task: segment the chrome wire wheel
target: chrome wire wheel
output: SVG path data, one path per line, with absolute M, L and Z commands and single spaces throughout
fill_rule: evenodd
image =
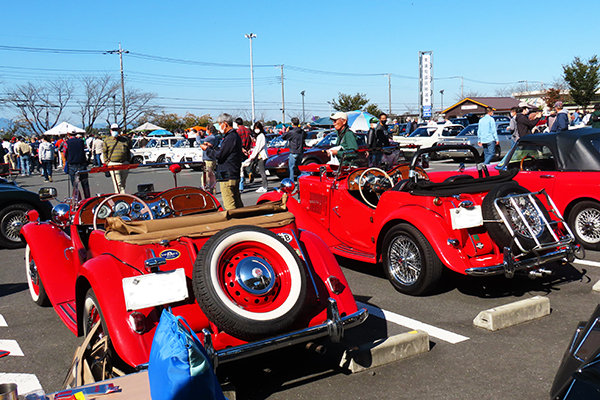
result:
M 575 219 L 575 226 L 576 234 L 586 242 L 592 244 L 600 243 L 600 210 L 596 208 L 587 208 L 578 213 Z
M 517 210 L 510 201 L 503 202 L 506 208 L 507 213 L 515 232 L 526 238 L 532 238 L 531 233 L 527 226 L 528 223 L 535 237 L 539 237 L 544 232 L 544 227 L 542 219 L 535 207 L 528 198 L 520 197 L 516 199 L 517 206 L 525 218 L 526 224 L 521 218 Z
M 404 235 L 401 235 L 393 239 L 388 250 L 389 264 L 388 268 L 391 275 L 398 281 L 404 285 L 411 285 L 415 284 L 421 274 L 422 264 L 422 258 L 417 244 L 410 238 Z

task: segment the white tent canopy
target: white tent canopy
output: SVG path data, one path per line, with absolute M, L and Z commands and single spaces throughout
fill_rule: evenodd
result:
M 132 130 L 135 131 L 151 131 L 165 129 L 163 128 L 158 126 L 147 122 L 138 127 Z
M 64 135 L 72 132 L 81 133 L 85 133 L 85 130 L 82 129 L 70 124 L 66 122 L 62 122 L 62 123 L 45 132 L 44 135 Z

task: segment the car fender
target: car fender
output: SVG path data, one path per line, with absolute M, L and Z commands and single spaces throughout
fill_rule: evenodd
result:
M 458 249 L 448 244 L 448 239 L 458 237 L 459 233 L 454 233 L 444 218 L 439 214 L 425 207 L 417 205 L 409 205 L 396 210 L 386 215 L 381 225 L 377 239 L 377 258 L 381 258 L 384 238 L 388 231 L 396 224 L 405 222 L 415 226 L 426 238 L 438 256 L 442 263 L 452 270 L 464 274 L 465 270 L 472 266 L 467 261 L 466 256 Z
M 114 347 L 123 360 L 130 365 L 135 366 L 148 361 L 155 327 L 158 322 L 153 309 L 137 310 L 147 316 L 146 327 L 152 327 L 142 334 L 135 333 L 129 325 L 128 316 L 123 290 L 115 290 L 122 287 L 122 278 L 138 275 L 136 271 L 126 266 L 117 259 L 109 255 L 100 255 L 85 263 L 82 267 L 80 275 L 77 281 L 77 300 L 78 332 L 80 336 L 83 332 L 83 309 L 86 291 L 91 287 L 95 293 Z
M 58 304 L 75 299 L 75 294 L 74 290 L 77 273 L 72 257 L 76 254 L 72 250 L 72 242 L 69 236 L 64 233 L 62 229 L 53 223 L 45 222 L 30 222 L 23 226 L 20 233 L 23 238 L 30 248 L 31 254 L 36 264 L 38 272 L 48 296 L 52 304 Z
M 335 257 L 326 244 L 318 235 L 310 231 L 304 230 L 299 230 L 299 239 L 303 245 L 308 254 L 309 262 L 319 279 L 314 284 L 326 286 L 329 296 L 337 300 L 340 311 L 349 314 L 357 311 L 356 303 L 347 281 Z M 346 287 L 340 294 L 334 294 L 326 283 L 327 279 L 332 276 L 335 277 Z M 323 289 L 318 291 L 323 294 Z

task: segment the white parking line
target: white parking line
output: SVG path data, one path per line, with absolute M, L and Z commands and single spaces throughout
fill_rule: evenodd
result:
M 5 319 L 0 313 L 0 327 L 7 327 L 7 324 Z
M 9 356 L 24 356 L 24 355 L 21 349 L 16 340 L 0 340 L 0 350 L 5 350 L 10 352 Z
M 573 261 L 573 263 L 578 264 L 587 265 L 591 266 L 598 267 L 600 268 L 600 262 L 598 262 L 587 260 L 581 260 L 577 259 Z
M 0 373 L 0 384 L 5 383 L 16 383 L 19 396 L 39 390 L 42 390 L 42 387 L 36 375 L 32 374 L 8 373 Z
M 407 317 L 396 314 L 392 312 L 359 302 L 356 302 L 358 306 L 367 308 L 369 314 L 408 328 L 426 332 L 431 336 L 450 343 L 455 344 L 469 339 L 469 338 L 443 329 L 435 327 Z

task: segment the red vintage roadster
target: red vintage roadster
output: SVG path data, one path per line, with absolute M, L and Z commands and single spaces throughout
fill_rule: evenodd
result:
M 295 214 L 298 227 L 317 233 L 335 254 L 357 260 L 375 264 L 382 261 L 385 273 L 394 287 L 400 292 L 413 295 L 421 295 L 432 291 L 440 281 L 444 267 L 462 274 L 477 276 L 503 274 L 510 278 L 516 273 L 524 273 L 534 277 L 552 273 L 546 266 L 549 262 L 565 259 L 572 260 L 579 247 L 575 245 L 573 236 L 550 198 L 543 191 L 531 193 L 513 181 L 516 171 L 508 171 L 490 177 L 484 164 L 479 164 L 479 176 L 466 176 L 444 172 L 428 174 L 416 164 L 422 155 L 455 148 L 473 147 L 450 145 L 417 150 L 410 164 L 363 167 L 319 165 L 308 165 L 299 167 L 305 174 L 299 178 L 299 201 L 292 198 L 287 203 L 289 210 Z M 263 194 L 258 201 L 276 200 L 283 195 L 281 191 Z M 291 182 L 286 181 L 284 186 L 291 192 Z
M 336 341 L 340 341 L 345 329 L 358 325 L 368 316 L 365 309 L 359 310 L 339 265 L 325 243 L 315 233 L 297 228 L 294 215 L 287 210 L 285 200 L 223 212 L 217 200 L 208 192 L 194 187 L 178 187 L 158 192 L 149 186 L 135 194 L 104 194 L 79 201 L 70 200 L 54 207 L 51 221 L 42 222 L 34 211 L 29 213 L 30 222 L 23 226 L 21 234 L 27 244 L 25 265 L 31 296 L 38 305 L 52 305 L 60 318 L 73 333 L 84 336 L 98 320 L 102 335 L 110 338 L 110 350 L 129 366 L 134 367 L 147 362 L 154 333 L 163 307 L 170 306 L 174 314 L 183 316 L 204 341 L 215 365 L 288 345 L 327 336 Z M 46 188 L 40 191 L 43 198 L 57 196 L 54 189 Z M 114 167 L 98 167 L 90 172 L 101 172 Z

